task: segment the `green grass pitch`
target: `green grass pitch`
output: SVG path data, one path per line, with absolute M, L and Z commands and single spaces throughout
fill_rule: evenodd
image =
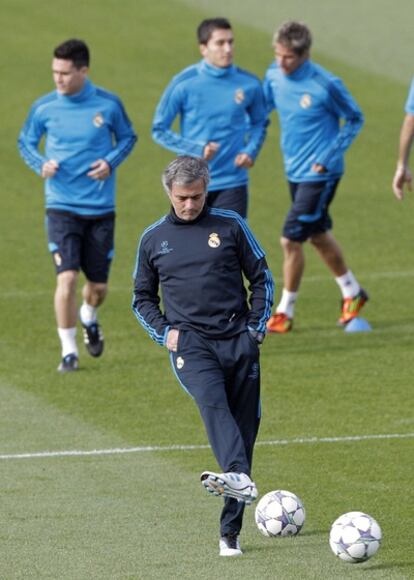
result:
M 395 11 L 391 20 L 388 2 L 367 0 L 362 3 L 332 1 L 339 9 L 327 11 L 324 0 L 312 1 L 312 13 L 305 1 L 228 2 L 227 9 L 217 2 L 114 0 L 61 1 L 2 0 L 2 131 L 0 153 L 2 159 L 0 308 L 1 312 L 0 357 L 0 578 L 5 579 L 240 579 L 406 579 L 414 577 L 412 548 L 413 416 L 413 341 L 414 325 L 413 196 L 398 204 L 393 198 L 390 185 L 396 158 L 397 140 L 412 67 L 412 28 L 414 6 L 403 0 L 405 11 Z M 150 340 L 133 317 L 130 307 L 135 250 L 141 231 L 168 210 L 159 174 L 173 156 L 150 141 L 150 125 L 157 99 L 172 75 L 199 58 L 194 31 L 202 17 L 224 15 L 233 20 L 236 37 L 236 63 L 262 76 L 272 57 L 271 29 L 290 14 L 294 17 L 310 18 L 315 30 L 315 59 L 341 76 L 362 106 L 367 123 L 347 157 L 347 172 L 333 206 L 336 236 L 343 245 L 350 266 L 372 296 L 364 312 L 374 331 L 366 334 L 346 334 L 335 326 L 339 311 L 339 294 L 335 283 L 313 253 L 307 252 L 307 268 L 297 308 L 294 332 L 284 337 L 268 336 L 262 349 L 263 419 L 255 455 L 254 476 L 261 494 L 277 488 L 292 490 L 302 498 L 308 514 L 303 532 L 296 538 L 269 540 L 256 531 L 253 508 L 247 508 L 242 538 L 243 558 L 232 560 L 218 558 L 218 520 L 221 502 L 206 495 L 197 479 L 202 470 L 216 468 L 196 408 L 171 375 L 167 353 Z M 116 250 L 108 299 L 100 315 L 108 345 L 101 361 L 81 353 L 81 372 L 65 377 L 56 373 L 59 352 L 52 307 L 54 272 L 45 241 L 42 182 L 24 166 L 16 150 L 16 137 L 34 99 L 52 89 L 50 66 L 52 47 L 71 35 L 86 39 L 92 50 L 91 79 L 121 96 L 140 136 L 138 146 L 119 172 Z M 273 117 L 266 144 L 252 173 L 250 223 L 266 251 L 280 291 L 281 257 L 278 236 L 289 201 L 278 146 L 277 120 Z M 384 538 L 379 554 L 363 565 L 349 565 L 336 560 L 328 545 L 329 526 L 341 513 L 353 510 L 367 511 L 381 524 Z M 108 450 L 138 448 L 130 453 L 55 455 L 44 452 Z M 401 35 L 379 34 L 390 27 Z M 368 436 L 396 434 L 396 438 L 373 438 Z M 379 66 L 388 57 L 390 66 Z

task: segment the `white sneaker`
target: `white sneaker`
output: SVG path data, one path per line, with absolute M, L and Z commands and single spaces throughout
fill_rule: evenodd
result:
M 202 484 L 208 492 L 218 496 L 230 497 L 246 503 L 248 505 L 249 505 L 258 498 L 258 492 L 255 483 L 251 480 L 249 476 L 243 473 L 228 472 L 219 474 L 205 470 L 200 477 Z
M 235 534 L 229 534 L 221 537 L 219 542 L 220 556 L 239 556 L 243 554 L 243 553 L 240 547 L 239 535 Z

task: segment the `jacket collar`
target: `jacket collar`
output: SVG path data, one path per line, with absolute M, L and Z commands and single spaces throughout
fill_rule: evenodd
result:
M 72 95 L 64 95 L 57 92 L 58 97 L 65 100 L 76 103 L 76 102 L 80 102 L 86 99 L 96 91 L 95 87 L 89 79 L 86 79 L 82 88 L 79 92 Z
M 217 67 L 212 65 L 208 63 L 203 59 L 200 63 L 200 70 L 206 74 L 218 78 L 228 76 L 234 73 L 236 69 L 233 64 L 228 67 Z
M 208 213 L 208 207 L 206 203 L 205 204 L 202 210 L 198 216 L 193 220 L 189 221 L 190 220 L 184 220 L 178 217 L 175 212 L 173 207 L 171 206 L 170 212 L 168 216 L 169 221 L 176 224 L 181 225 L 192 225 L 197 223 L 201 221 Z

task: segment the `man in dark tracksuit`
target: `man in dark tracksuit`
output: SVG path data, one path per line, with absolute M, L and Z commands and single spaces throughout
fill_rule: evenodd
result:
M 177 379 L 198 405 L 212 449 L 223 473 L 204 472 L 200 478 L 208 492 L 226 497 L 221 517 L 220 556 L 234 556 L 241 554 L 239 538 L 245 504 L 249 504 L 257 498 L 257 489 L 250 477 L 253 449 L 260 421 L 260 386 L 259 345 L 263 339 L 272 304 L 273 282 L 263 252 L 246 223 L 236 212 L 206 207 L 206 198 L 209 179 L 208 166 L 204 159 L 182 156 L 170 163 L 163 175 L 163 183 L 172 205 L 170 213 L 145 230 L 139 243 L 135 273 L 133 312 L 152 339 L 169 350 L 171 363 Z M 249 304 L 243 276 L 249 281 Z M 162 293 L 164 312 L 160 309 L 159 285 Z

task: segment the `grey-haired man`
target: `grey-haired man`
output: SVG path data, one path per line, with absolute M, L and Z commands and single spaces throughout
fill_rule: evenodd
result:
M 133 310 L 137 318 L 154 341 L 168 349 L 173 371 L 181 385 L 197 404 L 213 451 L 223 473 L 205 472 L 201 474 L 202 485 L 212 494 L 224 496 L 225 502 L 220 521 L 220 556 L 237 556 L 242 554 L 239 539 L 245 505 L 253 502 L 257 496 L 256 484 L 250 479 L 254 445 L 260 421 L 260 380 L 259 345 L 263 339 L 272 304 L 273 282 L 262 250 L 246 223 L 236 212 L 207 207 L 206 200 L 209 178 L 207 161 L 183 155 L 170 163 L 163 174 L 163 183 L 171 204 L 171 212 L 145 230 L 139 243 L 135 271 Z M 249 281 L 249 299 L 243 281 L 244 277 Z M 160 307 L 159 286 L 163 297 L 163 311 Z

